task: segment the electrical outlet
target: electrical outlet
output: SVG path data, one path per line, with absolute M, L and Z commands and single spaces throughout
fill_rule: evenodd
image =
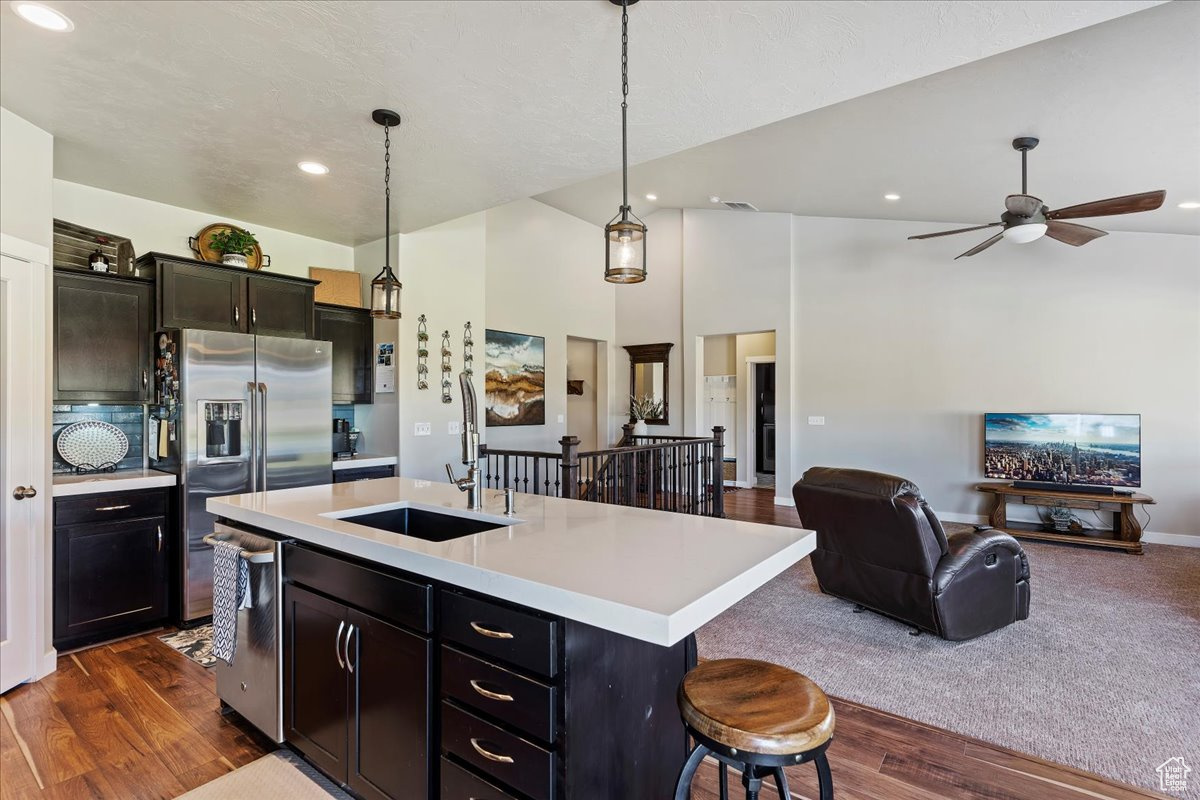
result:
M 431 436 L 432 427 L 431 423 L 425 422 L 419 422 L 414 424 L 414 436 Z
M 448 435 L 461 435 L 461 424 L 458 420 L 448 421 L 447 429 Z
M 810 425 L 821 426 L 825 425 L 825 418 L 822 416 L 808 416 L 808 424 Z

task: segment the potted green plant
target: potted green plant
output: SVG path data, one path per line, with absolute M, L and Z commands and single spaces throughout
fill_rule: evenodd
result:
M 254 252 L 257 242 L 256 237 L 251 232 L 232 227 L 214 233 L 209 241 L 209 246 L 215 251 L 222 255 L 222 264 L 246 268 L 248 266 L 247 256 Z
M 644 395 L 640 396 L 630 395 L 630 415 L 635 420 L 634 429 L 634 436 L 644 436 L 648 434 L 646 419 L 660 419 L 663 413 L 664 405 L 662 400 L 657 400 L 651 395 Z

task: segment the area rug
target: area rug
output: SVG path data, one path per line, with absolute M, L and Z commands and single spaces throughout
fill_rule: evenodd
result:
M 204 624 L 190 629 L 186 629 L 159 636 L 160 640 L 202 666 L 210 668 L 216 664 L 216 658 L 211 654 L 212 646 L 213 630 L 211 624 Z
M 339 789 L 313 767 L 288 750 L 278 750 L 180 796 L 176 800 L 268 800 L 272 798 L 286 798 L 290 800 L 351 800 L 350 796 Z
M 1200 549 L 1146 544 L 1144 556 L 1023 541 L 1031 569 L 1031 618 L 969 642 L 948 642 L 931 635 L 909 636 L 909 627 L 872 613 L 852 614 L 852 604 L 820 593 L 807 558 L 697 632 L 701 657 L 754 657 L 787 665 L 811 677 L 829 694 L 1130 784 L 1158 789 L 1157 766 L 1181 756 L 1197 777 L 1181 797 L 1200 798 Z

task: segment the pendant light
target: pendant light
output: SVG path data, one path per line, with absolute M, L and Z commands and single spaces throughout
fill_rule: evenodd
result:
M 390 266 L 390 128 L 400 126 L 401 118 L 396 112 L 385 109 L 376 109 L 372 114 L 372 119 L 378 124 L 384 127 L 385 135 L 385 240 L 385 264 L 382 270 L 371 282 L 371 295 L 370 312 L 372 317 L 392 319 L 401 318 L 400 297 L 402 285 Z
M 638 0 L 609 0 L 622 8 L 622 53 L 621 58 L 622 92 L 621 114 L 622 124 L 622 176 L 623 186 L 622 203 L 616 215 L 605 227 L 606 250 L 605 271 L 605 280 L 612 283 L 640 283 L 646 279 L 646 225 L 632 213 L 628 200 L 627 112 L 628 82 L 628 7 Z

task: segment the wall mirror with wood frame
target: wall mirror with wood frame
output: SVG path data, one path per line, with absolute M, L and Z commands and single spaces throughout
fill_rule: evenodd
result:
M 649 397 L 662 404 L 661 416 L 645 419 L 648 425 L 669 425 L 669 352 L 674 343 L 656 343 L 654 344 L 632 345 L 624 346 L 630 357 L 630 396 L 638 398 Z M 629 418 L 634 421 L 632 413 Z

